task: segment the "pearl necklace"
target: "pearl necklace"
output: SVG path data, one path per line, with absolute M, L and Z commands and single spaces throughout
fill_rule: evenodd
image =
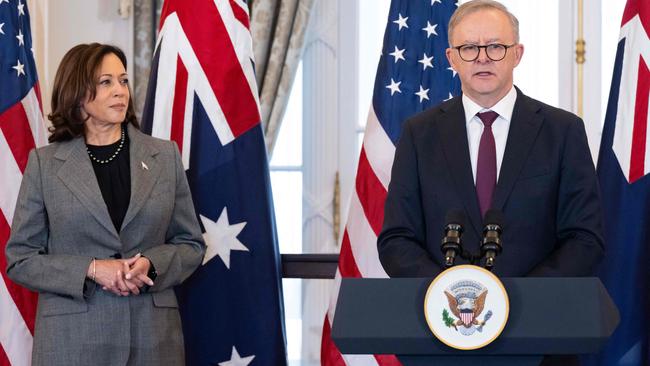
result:
M 110 162 L 115 159 L 122 149 L 125 141 L 125 131 L 126 130 L 122 129 L 120 143 L 117 149 L 108 159 L 102 160 L 99 159 L 93 155 L 88 147 L 87 148 L 87 152 L 91 160 L 97 163 L 102 164 L 106 164 Z

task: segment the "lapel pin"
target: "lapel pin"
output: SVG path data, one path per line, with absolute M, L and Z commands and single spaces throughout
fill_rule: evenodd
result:
M 141 164 L 142 169 L 145 170 L 149 170 L 148 166 L 142 161 Z

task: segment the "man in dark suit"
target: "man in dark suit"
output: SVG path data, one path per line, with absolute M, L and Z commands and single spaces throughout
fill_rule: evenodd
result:
M 447 58 L 461 80 L 463 94 L 417 115 L 405 122 L 396 151 L 386 203 L 383 228 L 378 240 L 378 250 L 382 265 L 391 277 L 434 277 L 444 269 L 444 257 L 440 249 L 447 212 L 461 209 L 465 216 L 463 243 L 465 250 L 474 254 L 480 253 L 479 241 L 482 237 L 483 217 L 489 208 L 503 211 L 503 251 L 497 258 L 494 271 L 499 276 L 582 276 L 591 274 L 603 253 L 601 207 L 598 186 L 582 120 L 573 114 L 547 105 L 528 97 L 513 85 L 513 71 L 522 58 L 524 47 L 519 42 L 517 19 L 496 1 L 476 0 L 460 6 L 450 20 Z M 473 260 L 457 258 L 456 264 L 468 263 Z

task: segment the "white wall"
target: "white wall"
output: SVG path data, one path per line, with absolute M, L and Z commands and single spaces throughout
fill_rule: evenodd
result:
M 65 53 L 74 46 L 80 43 L 96 42 L 113 44 L 121 48 L 127 56 L 128 68 L 127 72 L 132 72 L 133 60 L 133 21 L 132 10 L 126 20 L 118 14 L 119 0 L 30 0 L 27 2 L 31 15 L 31 23 L 37 67 L 43 100 L 44 114 L 48 114 L 50 110 L 50 100 L 52 84 L 59 63 Z

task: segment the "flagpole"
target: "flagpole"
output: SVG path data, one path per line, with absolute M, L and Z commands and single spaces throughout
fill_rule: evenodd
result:
M 577 74 L 577 113 L 579 117 L 583 118 L 583 104 L 584 84 L 583 86 L 585 56 L 586 50 L 586 43 L 584 39 L 583 19 L 584 11 L 584 7 L 583 0 L 578 0 L 577 19 L 578 36 L 576 42 L 576 52 Z

